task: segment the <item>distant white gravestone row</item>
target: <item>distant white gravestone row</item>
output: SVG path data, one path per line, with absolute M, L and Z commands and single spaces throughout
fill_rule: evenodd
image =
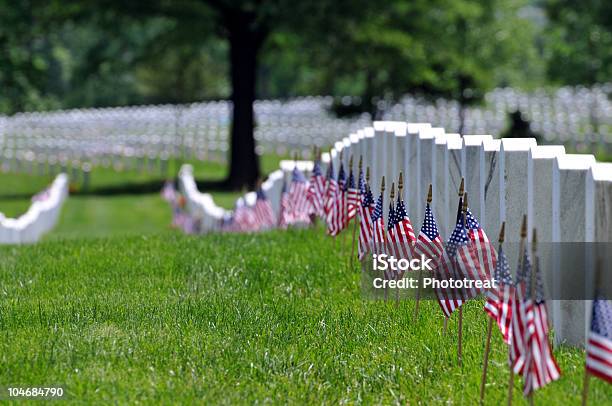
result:
M 379 121 L 336 142 L 330 152 L 322 155 L 323 174 L 331 161 L 336 172 L 341 162 L 347 172 L 351 170 L 356 174 L 359 157 L 363 159 L 363 168 L 370 168 L 370 183 L 375 199 L 380 193 L 380 181 L 384 175 L 389 186 L 392 181 L 397 182 L 400 172 L 404 174 L 404 192 L 408 214 L 416 231 L 421 227 L 427 189 L 431 182 L 433 190 L 432 208 L 444 240 L 448 239 L 456 221 L 457 193 L 462 177 L 469 196 L 470 208 L 490 237 L 496 236 L 502 222 L 506 221 L 506 242 L 518 242 L 520 238 L 520 227 L 523 216 L 527 216 L 529 230 L 537 229 L 540 243 L 587 242 L 612 242 L 612 164 L 596 162 L 592 155 L 566 154 L 564 148 L 559 146 L 538 146 L 534 139 L 494 139 L 489 135 L 468 135 L 448 134 L 441 128 L 435 128 L 426 123 L 409 123 L 394 121 Z M 580 345 L 584 343 L 588 320 L 588 306 L 586 301 L 553 300 L 551 308 L 556 342 Z M 215 229 L 226 212 L 198 192 L 188 167 L 182 170 L 180 183 L 189 203 L 208 226 L 205 230 Z M 281 190 L 296 164 L 292 161 L 283 161 L 279 170 L 273 173 L 263 185 L 275 212 L 279 213 Z M 556 287 L 554 264 L 541 264 L 545 279 L 555 281 L 549 285 Z M 297 166 L 308 175 L 313 163 L 300 161 Z M 255 203 L 254 193 L 244 196 L 244 201 L 248 206 Z M 349 168 L 352 156 L 353 167 Z M 585 268 L 592 264 L 583 264 Z
M 67 175 L 62 173 L 57 176 L 50 187 L 33 197 L 33 201 L 27 212 L 15 219 L 6 217 L 0 212 L 0 244 L 14 244 L 33 243 L 37 241 L 46 233 L 54 227 L 58 219 L 61 208 L 68 194 L 68 179 Z

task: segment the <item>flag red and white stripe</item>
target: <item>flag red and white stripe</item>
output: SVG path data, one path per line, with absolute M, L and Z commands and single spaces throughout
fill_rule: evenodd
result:
M 359 214 L 360 228 L 358 242 L 358 257 L 361 261 L 370 250 L 373 230 L 372 221 L 372 217 L 374 206 L 374 202 L 372 194 L 363 176 L 363 173 L 360 173 L 359 183 L 361 202 L 359 209 Z
M 267 198 L 262 188 L 259 188 L 257 192 L 257 199 L 253 209 L 256 223 L 256 229 L 267 229 L 272 227 L 276 224 L 276 219 L 270 202 Z
M 382 191 L 377 201 L 372 214 L 372 228 L 373 232 L 372 239 L 371 250 L 373 254 L 381 254 L 386 253 L 387 243 L 387 232 L 385 228 L 384 220 L 383 215 L 383 197 Z

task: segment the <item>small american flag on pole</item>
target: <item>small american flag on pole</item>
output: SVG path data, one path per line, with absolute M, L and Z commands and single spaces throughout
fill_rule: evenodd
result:
M 274 226 L 276 221 L 272 207 L 270 202 L 267 198 L 263 190 L 260 186 L 257 191 L 257 197 L 256 202 L 253 209 L 256 222 L 256 229 L 266 229 Z
M 289 198 L 291 202 L 292 215 L 294 223 L 310 223 L 309 211 L 308 188 L 308 182 L 303 173 L 295 166 L 292 173 L 292 179 L 289 190 Z
M 325 180 L 321 171 L 320 160 L 316 159 L 314 162 L 313 172 L 312 172 L 308 190 L 309 214 L 313 214 L 320 217 L 324 217 Z
M 498 287 L 487 290 L 486 295 L 485 311 L 497 324 L 502 335 L 504 342 L 510 344 L 510 336 L 512 316 L 512 300 L 514 296 L 514 287 L 510 271 L 510 267 L 506 255 L 500 245 L 494 275 L 495 280 L 497 281 Z
M 486 234 L 471 211 L 467 207 L 466 212 L 466 223 L 468 230 L 468 234 L 475 247 L 478 258 L 478 263 L 482 272 L 480 273 L 485 277 L 490 278 L 494 271 L 497 257 L 497 255 L 493 246 L 490 242 Z
M 256 221 L 254 213 L 251 207 L 248 207 L 243 197 L 236 200 L 234 212 L 234 224 L 238 231 L 248 232 L 256 229 Z
M 346 176 L 342 162 L 340 165 L 338 176 L 338 186 L 335 197 L 333 213 L 334 231 L 333 236 L 337 235 L 346 227 L 347 191 Z
M 392 255 L 396 258 L 412 259 L 412 250 L 416 239 L 412 225 L 407 215 L 404 203 L 399 195 L 397 201 L 395 208 L 389 210 L 389 224 L 388 228 L 389 238 L 389 247 Z
M 437 278 L 442 280 L 451 278 L 460 279 L 456 270 L 457 264 L 457 254 L 459 250 L 468 247 L 470 241 L 463 224 L 462 216 L 457 223 L 452 233 L 440 259 L 438 268 L 436 266 L 437 274 Z M 450 317 L 453 311 L 459 308 L 464 302 L 462 293 L 456 289 L 436 289 L 436 294 L 438 298 L 438 302 L 445 316 Z
M 359 217 L 360 221 L 360 229 L 358 243 L 358 257 L 361 261 L 369 251 L 372 238 L 373 227 L 372 226 L 372 217 L 374 206 L 374 202 L 372 194 L 365 180 L 363 172 L 360 172 L 359 179 L 359 186 L 361 201 L 359 208 L 360 213 Z
M 380 194 L 377 200 L 376 204 L 372 213 L 372 228 L 373 232 L 372 241 L 372 253 L 376 254 L 380 254 L 385 253 L 387 240 L 387 234 L 385 228 L 383 214 L 383 203 L 384 181 L 383 177 L 383 189 Z
M 524 394 L 529 394 L 533 391 L 544 386 L 560 377 L 560 371 L 552 352 L 548 338 L 548 321 L 546 307 L 544 300 L 542 283 L 539 273 L 534 274 L 535 284 L 535 299 L 531 294 L 532 265 L 526 249 L 523 254 L 522 266 L 517 273 L 517 279 L 514 300 L 512 306 L 512 326 L 510 352 L 509 360 L 514 373 L 524 375 Z
M 526 249 L 524 249 L 522 263 L 517 271 L 514 294 L 515 293 L 512 303 L 511 314 L 512 319 L 511 328 L 511 344 L 509 348 L 510 352 L 509 360 L 514 373 L 522 374 L 525 362 L 526 350 L 527 346 L 526 339 L 527 320 L 526 291 L 526 279 L 530 277 L 531 271 L 531 263 Z
M 359 191 L 356 186 L 352 168 L 351 168 L 347 184 L 347 193 L 346 197 L 347 211 L 347 216 L 346 223 L 348 224 L 356 215 L 358 211 L 359 203 Z
M 335 228 L 334 211 L 336 198 L 336 194 L 338 190 L 338 184 L 334 176 L 333 162 L 330 161 L 327 173 L 326 188 L 324 210 L 325 208 L 325 219 L 327 226 L 327 233 L 330 235 L 335 235 Z
M 593 302 L 591 325 L 586 350 L 586 369 L 587 373 L 598 377 L 612 384 L 612 302 L 604 298 L 598 294 Z
M 293 224 L 293 217 L 292 215 L 293 211 L 291 205 L 291 201 L 287 192 L 286 188 L 286 184 L 283 180 L 283 185 L 281 193 L 280 209 L 279 218 L 279 228 L 286 229 L 288 225 Z
M 524 394 L 527 395 L 540 388 L 560 378 L 560 370 L 554 357 L 548 337 L 548 322 L 546 306 L 545 304 L 543 287 L 537 264 L 538 259 L 536 256 L 536 267 L 531 271 L 535 273 L 535 298 L 528 294 L 529 297 L 524 304 L 527 308 L 527 324 L 526 341 L 528 346 L 528 350 L 525 359 L 526 359 L 524 375 Z M 529 290 L 531 290 L 531 284 L 528 284 Z
M 443 242 L 438 229 L 436 221 L 434 217 L 429 203 L 426 204 L 424 220 L 419 234 L 415 242 L 414 251 L 415 256 L 420 256 L 424 254 L 425 258 L 432 259 L 432 263 L 437 264 L 444 251 Z

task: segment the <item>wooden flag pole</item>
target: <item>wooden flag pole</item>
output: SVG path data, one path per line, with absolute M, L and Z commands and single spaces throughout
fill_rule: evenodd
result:
M 522 269 L 524 256 L 523 253 L 525 246 L 525 242 L 527 235 L 527 217 L 525 214 L 523 217 L 521 229 L 520 233 L 519 256 L 519 271 Z M 514 378 L 514 371 L 512 365 L 510 365 L 509 383 L 508 392 L 508 405 L 511 406 L 513 400 Z
M 582 397 L 582 406 L 586 406 L 588 402 L 588 395 L 589 387 L 590 375 L 586 370 L 586 368 L 585 368 Z
M 485 395 L 485 389 L 487 373 L 491 338 L 493 323 L 493 318 L 489 317 L 488 325 L 487 334 L 485 345 L 485 350 L 483 358 L 483 373 L 481 382 L 480 393 L 480 403 L 483 404 Z M 505 220 L 502 224 L 499 236 L 499 247 L 498 251 L 501 250 L 505 235 Z
M 361 205 L 361 201 L 358 202 L 354 219 L 354 225 L 353 229 L 352 238 L 350 264 L 350 269 L 353 269 L 354 260 L 355 254 L 356 233 L 359 221 L 358 221 L 360 213 L 358 209 Z M 358 167 L 358 178 L 362 170 L 362 165 L 363 157 L 361 154 L 360 157 Z M 357 188 L 359 188 L 359 177 L 357 180 Z M 359 199 L 359 193 L 358 196 Z
M 459 191 L 458 193 L 459 201 L 457 213 L 457 221 L 459 221 L 462 210 L 462 200 L 464 193 L 465 181 L 463 177 L 461 179 Z M 443 330 L 443 334 L 445 337 L 447 331 L 448 323 L 448 317 L 444 318 Z
M 395 195 L 395 184 L 393 181 L 392 184 L 390 192 L 390 205 L 392 205 L 394 201 Z M 395 306 L 398 307 L 399 305 L 399 289 L 395 288 Z M 394 279 L 397 275 L 392 275 L 392 271 L 390 269 L 387 273 L 389 276 L 389 278 L 393 277 Z M 389 249 L 390 245 L 390 244 L 386 245 Z M 388 222 L 390 221 L 390 218 L 388 218 Z M 388 223 L 387 224 L 388 227 Z
M 422 269 L 419 269 L 418 278 L 418 285 L 416 294 L 415 309 L 415 318 L 417 318 L 419 313 L 420 297 L 421 292 L 422 276 Z M 426 201 L 428 205 L 431 204 L 432 200 L 432 184 L 429 184 L 427 199 Z M 402 180 L 402 175 L 400 172 L 400 183 Z
M 583 384 L 582 401 L 582 406 L 586 406 L 588 401 L 588 395 L 589 387 L 590 375 L 586 369 L 586 364 L 585 366 L 585 371 Z M 596 292 L 601 283 L 602 265 L 602 259 L 599 257 L 596 263 L 595 276 L 595 288 Z M 592 319 L 591 322 L 592 324 Z
M 370 175 L 370 168 L 368 165 L 366 168 L 366 191 L 368 192 L 370 191 L 369 187 Z M 364 273 L 366 269 L 366 265 L 367 261 L 366 260 L 366 256 L 365 255 L 361 262 L 362 273 Z M 368 244 L 371 250 L 372 245 L 372 241 L 369 241 Z
M 398 181 L 398 186 L 397 190 L 398 190 L 397 196 L 398 200 L 404 199 L 403 198 L 403 175 L 402 171 L 400 171 Z M 396 308 L 399 307 L 400 301 L 400 292 L 399 288 L 396 288 Z M 396 276 L 396 280 L 399 280 L 400 277 L 403 277 L 403 272 L 402 272 L 398 270 L 398 274 Z
M 459 306 L 458 325 L 458 363 L 461 368 L 462 365 L 462 337 L 463 315 L 463 306 Z M 464 228 L 466 225 L 466 214 L 468 206 L 468 193 L 464 193 L 463 204 L 462 212 L 463 212 L 463 222 Z
M 384 208 L 384 201 L 385 181 L 385 176 L 382 176 L 381 185 L 381 209 Z M 385 283 L 384 299 L 385 303 L 387 302 L 388 298 L 388 283 Z M 383 275 L 385 282 L 386 280 L 386 273 L 387 272 L 383 271 Z M 377 251 L 375 254 L 379 254 Z M 374 247 L 374 244 L 371 245 Z M 373 226 L 374 228 L 374 223 Z
M 394 200 L 395 194 L 395 184 L 393 181 L 391 186 L 390 193 L 390 204 L 392 204 Z M 390 270 L 385 271 L 386 277 L 387 280 L 391 280 L 392 276 L 392 271 Z M 388 236 L 387 231 L 385 229 L 385 236 L 389 237 Z M 386 249 L 390 248 L 389 247 L 388 243 L 385 248 Z M 388 291 L 388 283 L 386 286 L 386 291 Z M 388 225 L 388 221 L 385 225 L 386 228 Z

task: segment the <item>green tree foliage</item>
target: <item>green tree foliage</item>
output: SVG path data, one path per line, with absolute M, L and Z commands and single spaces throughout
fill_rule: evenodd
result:
M 599 82 L 609 81 L 612 77 L 612 8 L 609 1 L 603 0 L 585 0 L 581 1 L 563 0 L 549 0 L 544 3 L 549 21 L 547 28 L 547 41 L 544 50 L 548 60 L 548 72 L 550 79 L 560 84 L 579 85 L 588 85 Z
M 379 107 L 410 92 L 431 99 L 442 97 L 457 100 L 462 108 L 481 101 L 485 93 L 494 86 L 527 86 L 544 81 L 544 62 L 549 61 L 547 74 L 559 83 L 590 83 L 610 79 L 611 13 L 602 0 L 589 0 L 579 4 L 566 0 L 547 0 L 541 8 L 539 1 L 523 0 L 391 0 L 381 3 L 363 0 L 315 0 L 300 2 L 285 0 L 191 0 L 169 1 L 108 0 L 101 2 L 42 0 L 0 1 L 0 113 L 55 108 L 105 106 L 150 103 L 177 103 L 226 97 L 234 103 L 230 176 L 234 187 L 255 183 L 259 166 L 254 152 L 252 103 L 256 97 L 275 98 L 314 94 L 353 95 L 362 101 L 349 110 L 379 115 Z M 533 18 L 545 14 L 549 19 Z

